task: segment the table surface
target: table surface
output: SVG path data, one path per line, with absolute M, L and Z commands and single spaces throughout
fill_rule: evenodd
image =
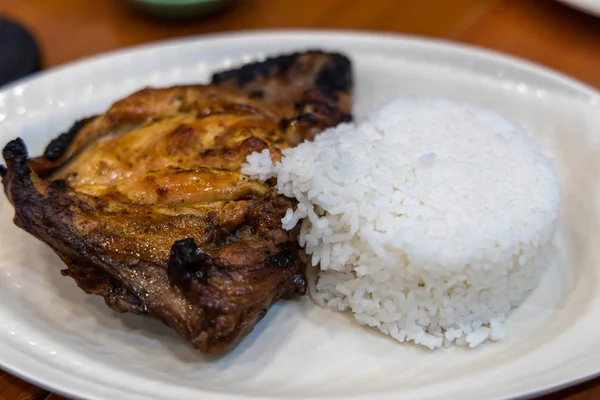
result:
M 424 35 L 486 47 L 534 61 L 577 78 L 600 89 L 600 19 L 569 8 L 561 3 L 550 0 L 371 0 L 238 0 L 226 11 L 210 18 L 185 21 L 167 21 L 146 17 L 130 7 L 122 0 L 20 0 L 0 2 L 0 13 L 22 22 L 37 35 L 43 54 L 43 68 L 51 67 L 84 57 L 125 47 L 173 37 L 239 30 L 274 28 L 308 28 L 353 29 Z M 0 400 L 65 400 L 59 396 L 25 382 L 0 370 Z M 543 400 L 568 399 L 573 400 L 600 399 L 600 378 L 542 397 Z

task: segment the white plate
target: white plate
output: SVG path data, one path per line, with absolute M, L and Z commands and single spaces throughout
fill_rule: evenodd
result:
M 600 0 L 559 0 L 562 2 L 580 10 L 596 16 L 600 16 Z
M 400 343 L 354 324 L 348 317 L 315 307 L 309 300 L 279 302 L 239 348 L 221 359 L 206 359 L 158 322 L 131 315 L 118 315 L 107 308 L 101 298 L 84 295 L 71 280 L 60 275 L 62 263 L 47 247 L 9 223 L 14 211 L 4 197 L 0 200 L 0 332 L 0 367 L 58 392 L 87 399 L 303 399 L 504 398 L 525 395 L 567 384 L 600 373 L 600 269 L 596 268 L 597 208 L 595 148 L 600 132 L 597 91 L 558 74 L 515 59 L 471 48 L 414 38 L 370 34 L 323 32 L 266 32 L 187 39 L 127 50 L 77 63 L 42 74 L 0 92 L 0 143 L 22 135 L 34 154 L 76 119 L 105 109 L 111 102 L 142 86 L 205 81 L 211 71 L 264 56 L 308 48 L 321 48 L 346 52 L 354 59 L 356 86 L 355 111 L 359 116 L 391 95 L 411 93 L 450 96 L 491 106 L 529 128 L 555 160 L 564 186 L 564 218 L 557 240 L 559 251 L 532 297 L 508 318 L 507 339 L 471 350 L 450 349 L 432 352 Z

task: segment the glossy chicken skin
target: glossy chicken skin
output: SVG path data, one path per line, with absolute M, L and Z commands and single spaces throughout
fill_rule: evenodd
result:
M 305 279 L 294 234 L 281 229 L 281 219 L 294 202 L 277 194 L 271 183 L 256 182 L 239 172 L 248 154 L 269 148 L 275 162 L 281 157 L 281 150 L 312 137 L 323 129 L 349 119 L 352 80 L 349 60 L 340 55 L 315 51 L 278 57 L 214 75 L 212 84 L 142 90 L 114 104 L 105 114 L 83 120 L 49 144 L 43 156 L 29 159 L 24 142 L 18 138 L 7 145 L 3 152 L 7 166 L 0 169 L 6 194 L 15 207 L 15 223 L 49 245 L 69 267 L 62 274 L 72 277 L 85 292 L 103 296 L 111 309 L 159 318 L 202 352 L 219 354 L 230 350 L 245 337 L 279 297 L 305 294 Z

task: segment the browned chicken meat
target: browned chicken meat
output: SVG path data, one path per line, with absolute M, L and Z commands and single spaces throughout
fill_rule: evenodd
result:
M 282 230 L 281 219 L 293 201 L 278 195 L 273 182 L 257 182 L 239 172 L 248 154 L 268 148 L 275 162 L 283 150 L 313 136 L 326 128 L 350 119 L 352 78 L 350 61 L 342 55 L 310 51 L 270 59 L 213 75 L 212 84 L 141 90 L 115 103 L 106 113 L 80 121 L 49 144 L 43 156 L 31 159 L 21 138 L 7 144 L 3 152 L 7 167 L 0 166 L 5 192 L 15 208 L 14 223 L 50 246 L 68 266 L 62 273 L 73 278 L 84 291 L 104 297 L 108 306 L 119 312 L 131 312 L 159 319 L 204 353 L 217 354 L 230 350 L 250 332 L 277 298 L 305 294 L 306 282 L 294 233 Z

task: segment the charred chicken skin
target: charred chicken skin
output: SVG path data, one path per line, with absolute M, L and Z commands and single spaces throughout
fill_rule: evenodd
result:
M 305 294 L 306 282 L 294 233 L 282 230 L 281 219 L 294 202 L 277 194 L 274 183 L 254 181 L 239 172 L 248 154 L 268 148 L 275 162 L 283 149 L 310 139 L 324 129 L 350 119 L 352 78 L 350 60 L 339 54 L 309 51 L 274 58 L 213 75 L 211 84 L 142 90 L 115 103 L 106 113 L 79 121 L 68 131 L 52 141 L 41 157 L 29 158 L 24 142 L 19 138 L 8 143 L 2 152 L 7 166 L 0 166 L 4 190 L 15 209 L 14 223 L 51 247 L 68 267 L 61 273 L 74 279 L 86 293 L 103 296 L 108 306 L 118 312 L 129 312 L 160 319 L 196 348 L 208 354 L 221 354 L 234 348 L 254 327 L 278 298 Z

